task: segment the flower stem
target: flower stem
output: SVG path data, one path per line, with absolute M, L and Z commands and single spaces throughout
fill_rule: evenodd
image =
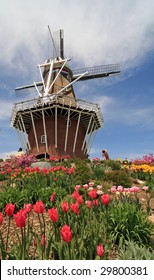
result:
M 10 229 L 10 225 L 11 217 L 9 217 L 8 226 L 7 236 L 6 243 L 6 252 L 8 247 L 8 242 Z
M 70 246 L 71 246 L 69 242 L 68 244 L 69 254 L 69 258 L 67 259 L 71 260 L 71 250 Z
M 105 209 L 106 207 L 106 240 L 108 237 L 108 205 L 106 205 Z
M 23 234 L 24 236 L 23 232 L 23 228 L 21 228 L 21 236 L 22 240 L 21 245 L 21 260 L 23 260 L 23 256 L 24 246 L 24 238 Z

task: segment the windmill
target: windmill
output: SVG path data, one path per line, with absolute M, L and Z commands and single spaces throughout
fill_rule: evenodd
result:
M 49 31 L 53 42 L 54 51 L 53 58 L 46 60 L 44 64 L 39 64 L 38 67 L 40 74 L 41 80 L 32 84 L 16 88 L 15 91 L 20 91 L 31 88 L 35 88 L 37 94 L 35 98 L 20 102 L 14 104 L 11 117 L 11 126 L 16 129 L 21 143 L 22 149 L 28 153 L 33 153 L 37 155 L 37 157 L 44 155 L 56 155 L 60 156 L 69 155 L 72 157 L 87 158 L 90 152 L 96 132 L 103 126 L 103 117 L 99 105 L 94 103 L 82 100 L 76 98 L 73 87 L 75 82 L 98 78 L 106 77 L 120 73 L 119 65 L 117 64 L 84 68 L 73 71 L 69 66 L 69 58 L 64 58 L 64 35 L 63 30 L 56 31 L 52 35 L 49 27 Z

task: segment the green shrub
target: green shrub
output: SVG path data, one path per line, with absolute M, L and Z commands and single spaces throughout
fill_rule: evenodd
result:
M 101 164 L 93 166 L 92 171 L 92 177 L 95 181 L 96 180 L 102 181 L 105 177 L 105 169 L 104 165 Z
M 109 159 L 111 160 L 104 160 L 100 162 L 106 167 L 109 167 L 113 170 L 120 170 L 121 168 L 121 163 L 118 161 L 113 160 Z
M 9 203 L 16 203 L 16 210 L 17 210 L 23 207 L 24 203 L 30 203 L 34 204 L 37 200 L 42 200 L 47 208 L 50 204 L 50 197 L 53 191 L 57 193 L 57 197 L 60 201 L 67 193 L 71 193 L 74 189 L 74 181 L 73 174 L 69 175 L 65 172 L 59 171 L 47 174 L 39 173 L 34 173 L 29 175 L 22 174 L 25 176 L 18 176 L 21 178 L 16 178 L 10 182 L 10 181 L 5 180 L 5 184 L 3 183 L 2 187 L 2 191 L 0 197 L 0 211 L 4 210 L 5 205 Z
M 102 191 L 105 193 L 108 193 L 108 191 L 112 186 L 112 184 L 111 183 L 106 181 L 102 181 L 101 183 L 102 187 Z
M 145 182 L 146 180 L 146 185 L 150 187 L 149 188 L 150 190 L 154 190 L 154 174 L 152 173 L 153 174 L 148 174 L 148 177 L 147 175 Z
M 30 198 L 28 194 L 27 190 L 18 191 L 20 190 L 16 187 L 12 187 L 8 186 L 8 187 L 3 188 L 1 193 L 0 200 L 0 211 L 4 211 L 3 210 L 5 206 L 5 205 L 11 203 L 16 204 L 16 209 L 19 209 L 23 207 L 24 203 L 29 202 L 30 200 Z
M 148 172 L 138 171 L 135 171 L 131 172 L 131 175 L 133 178 L 145 181 L 147 181 L 150 176 L 151 178 L 151 174 L 147 173 Z
M 75 181 L 75 184 L 80 184 L 82 185 L 87 183 L 91 179 L 92 173 L 89 161 L 80 159 L 76 159 L 75 161 L 74 159 L 75 171 L 74 177 Z
M 139 244 L 140 245 L 145 245 L 145 246 L 150 244 L 151 234 L 153 228 L 153 224 L 149 221 L 147 220 L 147 216 L 145 212 L 144 213 L 141 205 L 138 200 L 128 199 L 126 198 L 122 199 L 122 198 L 119 200 L 114 200 L 110 206 L 109 211 L 109 217 L 108 222 L 109 226 L 109 231 L 111 236 L 114 240 L 115 244 L 119 245 L 121 246 L 126 240 L 129 241 L 133 241 Z
M 119 170 L 117 171 L 113 171 L 106 173 L 106 181 L 109 181 L 113 183 L 113 185 L 117 185 L 115 186 L 121 185 L 126 188 L 131 186 L 132 182 L 130 175 L 124 170 Z
M 124 260 L 154 260 L 154 251 L 151 249 L 147 248 L 144 246 L 139 245 L 132 241 L 126 241 L 125 243 L 119 251 L 118 254 L 117 259 Z
M 6 176 L 4 174 L 0 173 L 0 181 L 1 181 L 5 180 Z

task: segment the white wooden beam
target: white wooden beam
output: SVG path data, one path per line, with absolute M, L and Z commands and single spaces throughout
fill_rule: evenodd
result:
M 93 131 L 93 133 L 91 143 L 89 146 L 87 153 L 89 155 L 94 141 L 94 139 L 97 133 L 97 130 Z
M 20 115 L 20 116 L 23 128 L 25 134 L 27 135 L 27 134 L 24 122 L 21 114 Z M 28 148 L 31 149 L 30 142 L 29 144 L 29 139 L 27 137 L 27 141 L 26 146 L 28 145 L 27 149 Z
M 67 122 L 66 130 L 65 139 L 65 143 L 64 150 L 66 153 L 68 139 L 68 132 L 69 128 L 70 114 L 70 110 L 68 111 Z
M 37 149 L 38 154 L 39 152 L 39 148 L 37 136 L 35 126 L 33 115 L 32 111 L 31 113 L 31 117 L 33 129 L 35 140 L 36 145 Z
M 44 96 L 47 96 L 49 92 L 50 88 L 49 89 L 51 78 L 53 67 L 53 59 L 50 64 L 50 68 L 47 80 L 47 83 L 45 87 L 45 92 Z
M 25 143 L 25 138 L 23 132 L 24 134 L 22 125 L 19 119 L 18 120 L 18 126 L 21 133 L 21 136 L 24 149 L 26 152 L 27 147 L 27 143 Z
M 82 74 L 77 78 L 63 88 L 59 91 L 56 93 L 58 94 L 62 92 L 62 91 L 66 91 L 64 90 L 66 89 L 71 86 L 71 85 L 77 81 L 83 76 L 89 73 L 87 72 L 86 72 Z
M 20 130 L 18 129 L 20 128 L 16 128 L 16 131 L 18 135 L 22 149 L 24 150 L 24 147 L 22 139 Z
M 75 136 L 74 141 L 73 150 L 73 154 L 75 152 L 76 144 L 78 134 L 79 124 L 80 124 L 81 112 L 79 113 L 78 122 L 77 123 Z
M 55 148 L 57 148 L 57 106 L 56 104 L 55 111 Z
M 42 108 L 42 114 L 43 126 L 45 138 L 46 152 L 48 152 L 48 148 L 47 137 L 46 127 L 45 120 L 44 110 Z
M 55 78 L 51 84 L 49 90 L 49 92 L 57 79 L 61 72 L 68 60 L 71 60 L 68 58 L 66 59 L 65 59 L 63 64 L 59 71 L 58 72 L 58 73 L 55 77 Z
M 41 97 L 42 96 L 39 91 L 38 88 L 37 84 L 36 83 L 35 81 L 34 84 L 34 85 L 37 91 L 39 96 Z
M 83 143 L 81 150 L 85 149 L 84 148 L 85 142 L 86 142 L 86 138 L 88 134 L 89 129 L 92 121 L 93 115 L 91 115 L 87 128 L 86 132 Z
M 91 139 L 92 133 L 94 126 L 95 122 L 94 124 L 94 120 L 93 123 L 91 127 L 90 134 L 89 132 L 89 137 L 85 147 L 84 152 L 85 154 L 88 150 L 88 147 Z
M 45 94 L 45 86 L 44 79 L 42 73 L 42 71 L 40 65 L 38 65 L 40 73 L 40 75 L 42 80 L 44 91 Z M 42 93 L 42 95 L 43 95 L 43 94 Z

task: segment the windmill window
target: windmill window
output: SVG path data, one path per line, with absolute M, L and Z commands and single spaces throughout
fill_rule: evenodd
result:
M 42 135 L 41 138 L 41 142 L 42 144 L 46 143 L 46 138 L 47 136 L 46 135 Z
M 65 124 L 67 127 L 67 117 L 65 120 Z M 71 127 L 71 120 L 69 120 L 69 127 Z

